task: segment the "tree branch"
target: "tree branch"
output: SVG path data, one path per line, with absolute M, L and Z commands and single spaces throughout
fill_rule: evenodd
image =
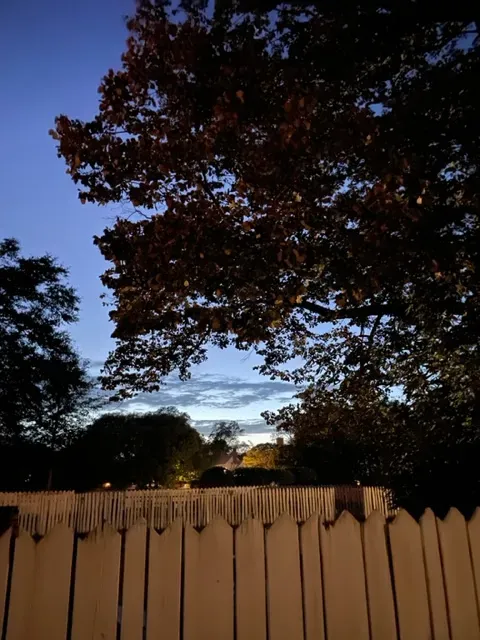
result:
M 342 319 L 357 319 L 361 320 L 373 316 L 390 316 L 403 317 L 407 312 L 407 305 L 400 303 L 375 303 L 363 306 L 338 309 L 332 309 L 313 302 L 303 301 L 295 306 L 319 315 L 323 321 L 329 322 Z M 449 301 L 439 309 L 455 315 L 463 315 L 467 309 L 467 305 L 463 303 L 453 302 Z
M 317 314 L 321 316 L 324 321 L 332 321 L 340 319 L 364 319 L 371 316 L 388 315 L 402 315 L 405 311 L 406 307 L 400 304 L 376 303 L 369 305 L 358 307 L 339 309 L 332 309 L 307 301 L 303 301 L 296 306 Z

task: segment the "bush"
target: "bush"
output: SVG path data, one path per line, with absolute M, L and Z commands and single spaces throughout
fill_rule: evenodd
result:
M 241 467 L 233 472 L 234 480 L 236 486 L 264 486 L 272 483 L 271 470 L 260 467 Z
M 278 486 L 287 486 L 295 484 L 295 477 L 291 470 L 287 469 L 272 469 L 270 473 L 271 482 Z
M 218 467 L 212 467 L 203 472 L 199 480 L 199 487 L 204 488 L 223 487 L 234 486 L 234 476 L 232 472 L 222 467 L 216 466 Z
M 286 469 L 293 474 L 294 478 L 294 484 L 303 486 L 312 485 L 318 485 L 318 479 L 315 470 L 307 467 L 294 467 Z

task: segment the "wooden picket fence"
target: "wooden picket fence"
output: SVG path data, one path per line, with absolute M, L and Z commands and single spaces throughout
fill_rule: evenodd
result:
M 478 640 L 480 636 L 480 509 L 468 523 L 459 512 L 453 509 L 442 522 L 428 510 L 418 523 L 404 510 L 392 521 L 376 511 L 361 523 L 346 511 L 331 526 L 316 514 L 300 525 L 286 513 L 268 527 L 257 519 L 247 519 L 235 528 L 223 519 L 215 518 L 201 532 L 179 519 L 160 534 L 143 520 L 122 533 L 108 527 L 80 536 L 64 524 L 57 525 L 38 543 L 27 531 L 17 537 L 9 531 L 0 538 L 0 628 L 3 640 L 423 640 Z
M 332 521 L 344 510 L 348 510 L 360 518 L 368 516 L 375 509 L 386 515 L 394 515 L 395 511 L 391 506 L 388 491 L 379 487 L 326 486 L 322 487 L 239 487 L 235 488 L 127 491 L 100 491 L 82 494 L 71 492 L 0 493 L 0 507 L 17 507 L 20 527 L 32 534 L 44 535 L 58 523 L 64 523 L 78 532 L 87 533 L 100 525 L 109 524 L 117 530 L 129 528 L 140 518 L 156 529 L 164 529 L 178 518 L 195 527 L 205 527 L 215 516 L 221 516 L 231 525 L 238 525 L 250 516 L 259 520 L 264 524 L 272 524 L 282 513 L 289 513 L 298 523 L 304 522 L 314 513 L 319 512 L 325 520 Z

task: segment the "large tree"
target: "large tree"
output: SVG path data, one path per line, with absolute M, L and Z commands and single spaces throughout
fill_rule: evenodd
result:
M 68 445 L 88 416 L 89 410 L 97 404 L 93 382 L 88 373 L 87 365 L 76 352 L 65 328 L 77 319 L 78 299 L 74 291 L 65 281 L 69 273 L 50 256 L 23 257 L 17 240 L 7 239 L 0 242 L 0 484 L 3 489 L 43 489 L 55 485 L 54 470 L 57 466 L 60 450 Z
M 154 412 L 140 413 L 106 413 L 100 416 L 80 434 L 77 440 L 65 454 L 64 486 L 81 490 L 97 488 L 108 482 L 113 488 L 124 489 L 132 485 L 139 488 L 166 486 L 172 486 L 179 481 L 187 482 L 196 476 L 201 459 L 203 441 L 199 433 L 191 426 L 187 415 L 179 412 L 171 407 Z
M 414 386 L 444 379 L 453 353 L 470 393 L 477 394 L 478 383 L 480 119 L 478 14 L 472 4 L 461 1 L 442 6 L 420 1 L 368 3 L 345 0 L 317 3 L 232 0 L 214 3 L 184 1 L 177 13 L 168 1 L 142 2 L 128 24 L 130 34 L 120 70 L 110 70 L 101 82 L 99 113 L 90 123 L 59 116 L 53 134 L 82 200 L 101 204 L 124 203 L 126 213 L 95 242 L 111 265 L 102 280 L 112 293 L 116 348 L 107 361 L 105 385 L 127 395 L 138 390 L 156 390 L 163 376 L 176 368 L 185 377 L 191 365 L 205 359 L 207 344 L 255 349 L 264 356 L 263 372 L 331 388 L 347 378 L 371 379 L 385 388 Z M 302 366 L 285 369 L 285 364 L 298 355 Z
M 0 437 L 2 442 L 7 442 L 20 438 L 27 438 L 55 449 L 66 444 L 70 431 L 75 429 L 79 409 L 89 403 L 92 382 L 87 372 L 86 365 L 75 351 L 65 327 L 77 319 L 78 299 L 74 291 L 66 282 L 68 271 L 48 255 L 37 257 L 22 257 L 18 242 L 10 238 L 0 243 Z

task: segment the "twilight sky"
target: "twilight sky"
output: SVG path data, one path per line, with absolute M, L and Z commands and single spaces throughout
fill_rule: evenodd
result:
M 80 322 L 70 330 L 81 354 L 92 362 L 92 372 L 98 370 L 111 346 L 110 335 L 112 327 L 99 298 L 102 288 L 99 278 L 106 265 L 91 239 L 116 217 L 115 207 L 103 208 L 79 203 L 75 186 L 65 171 L 65 164 L 56 157 L 54 141 L 47 135 L 56 115 L 62 113 L 83 119 L 91 118 L 95 114 L 98 100 L 97 88 L 101 78 L 109 67 L 118 67 L 126 36 L 123 17 L 133 11 L 134 0 L 23 0 L 23 2 L 0 2 L 0 77 L 2 81 L 0 131 L 0 237 L 16 237 L 27 254 L 51 253 L 70 269 L 71 282 L 81 297 Z M 295 389 L 291 385 L 259 376 L 252 368 L 259 361 L 255 356 L 230 350 L 212 350 L 208 362 L 194 369 L 192 381 L 183 383 L 173 378 L 159 394 L 145 394 L 129 402 L 129 408 L 143 410 L 171 404 L 187 412 L 200 430 L 208 430 L 213 420 L 236 419 L 243 424 L 250 440 L 256 442 L 268 440 L 270 436 L 260 416 L 261 411 L 280 407 L 291 399 Z

